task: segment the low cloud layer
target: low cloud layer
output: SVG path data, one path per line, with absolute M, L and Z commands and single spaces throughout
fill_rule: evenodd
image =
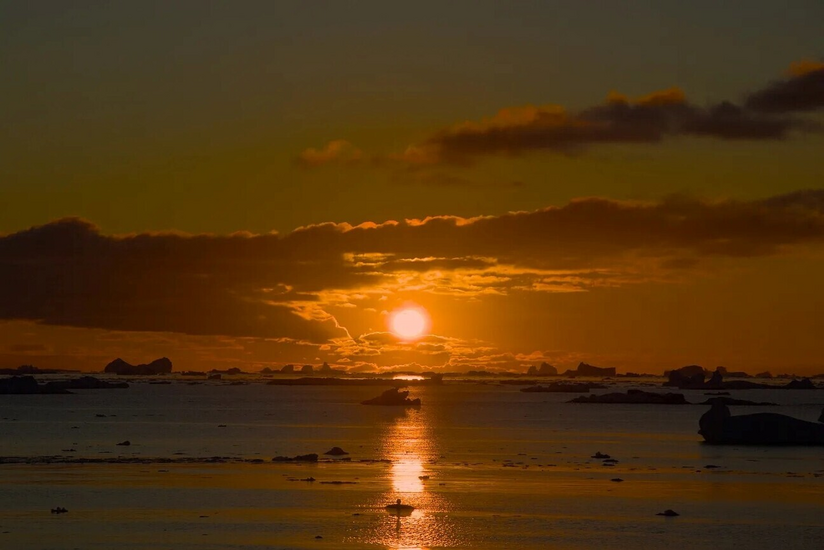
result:
M 613 92 L 603 104 L 573 112 L 556 105 L 512 107 L 501 109 L 495 116 L 478 121 L 463 122 L 436 132 L 424 141 L 411 145 L 404 152 L 370 156 L 372 165 L 429 166 L 443 164 L 466 165 L 486 156 L 499 155 L 515 156 L 538 151 L 573 154 L 600 144 L 653 144 L 678 136 L 709 138 L 724 140 L 781 140 L 796 132 L 820 131 L 820 123 L 806 115 L 824 107 L 824 64 L 813 62 L 794 63 L 787 76 L 745 95 L 743 102 L 725 101 L 708 105 L 699 105 L 688 100 L 682 90 L 673 87 L 634 100 Z M 298 157 L 304 166 L 358 162 L 367 159 L 365 155 L 347 142 L 337 140 L 328 143 L 322 150 L 308 149 Z
M 285 235 L 240 233 L 226 236 L 155 233 L 108 236 L 87 220 L 65 219 L 0 237 L 0 319 L 33 321 L 46 324 L 134 331 L 161 331 L 200 335 L 222 335 L 280 339 L 315 345 L 355 341 L 334 315 L 335 308 L 373 308 L 383 297 L 412 292 L 470 300 L 519 292 L 582 292 L 594 287 L 637 283 L 656 278 L 680 277 L 682 273 L 714 257 L 741 258 L 779 254 L 797 247 L 820 247 L 824 241 L 824 190 L 806 190 L 755 201 L 709 201 L 680 196 L 646 203 L 590 198 L 543 210 L 470 218 L 448 216 L 357 225 L 327 223 L 301 228 Z
M 746 108 L 754 112 L 767 113 L 779 113 L 808 112 L 824 108 L 824 63 L 807 61 L 792 64 L 788 77 L 772 83 L 766 87 L 749 95 L 745 103 Z

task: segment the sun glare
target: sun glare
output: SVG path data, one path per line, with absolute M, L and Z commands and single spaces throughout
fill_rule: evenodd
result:
M 397 336 L 404 340 L 415 340 L 425 335 L 429 328 L 430 322 L 429 316 L 425 309 L 418 306 L 402 307 L 394 311 L 390 314 L 389 323 L 390 330 Z

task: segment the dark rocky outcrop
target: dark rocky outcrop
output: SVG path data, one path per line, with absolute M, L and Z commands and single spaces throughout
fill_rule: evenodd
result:
M 280 373 L 283 374 L 294 374 L 295 370 L 294 365 L 290 364 L 288 364 L 281 368 Z
M 129 387 L 129 384 L 125 382 L 110 382 L 90 376 L 85 376 L 70 380 L 63 382 L 61 381 L 48 383 L 47 385 L 62 385 L 68 389 L 124 389 Z
M 616 376 L 616 369 L 613 367 L 598 367 L 582 362 L 581 361 L 575 371 L 569 370 L 564 373 L 565 376 L 598 377 L 603 377 Z
M 660 512 L 655 515 L 659 516 L 672 517 L 676 517 L 680 516 L 680 514 L 671 509 L 668 509 L 663 512 Z
M 302 455 L 298 455 L 294 457 L 280 456 L 275 457 L 271 460 L 274 462 L 318 462 L 318 456 L 315 452 L 310 454 Z
M 683 394 L 673 393 L 660 394 L 635 389 L 631 389 L 624 393 L 612 393 L 600 395 L 596 395 L 580 396 L 568 402 L 573 403 L 589 403 L 612 404 L 650 404 L 681 405 L 690 404 L 686 400 Z
M 795 379 L 787 383 L 784 387 L 784 389 L 801 389 L 805 390 L 812 389 L 816 389 L 816 387 L 812 381 L 808 378 L 803 378 L 805 379 L 799 380 Z
M 704 368 L 698 365 L 690 365 L 665 373 L 669 379 L 663 384 L 666 386 L 677 387 L 683 389 L 703 385 L 705 380 L 705 372 Z
M 172 363 L 168 358 L 164 357 L 155 360 L 148 364 L 132 365 L 119 358 L 109 363 L 104 369 L 105 373 L 122 375 L 143 376 L 151 376 L 155 375 L 168 374 L 172 372 Z
M 777 406 L 777 403 L 767 402 L 758 402 L 727 397 L 713 397 L 699 404 L 702 405 L 711 405 L 718 402 L 728 406 Z
M 325 455 L 336 456 L 342 456 L 350 454 L 342 449 L 342 448 L 335 446 L 328 451 L 324 453 Z
M 384 391 L 381 395 L 371 399 L 366 400 L 361 403 L 364 405 L 394 406 L 414 407 L 418 407 L 422 404 L 419 398 L 413 400 L 408 398 L 409 391 L 401 391 L 396 387 Z
M 721 402 L 715 402 L 699 421 L 699 432 L 709 444 L 791 445 L 824 445 L 824 423 L 814 423 L 775 413 L 762 413 L 732 416 L 727 406 Z
M 0 394 L 24 395 L 43 394 L 67 394 L 71 393 L 65 387 L 51 386 L 47 384 L 41 386 L 34 377 L 28 376 L 12 376 L 14 377 L 0 379 Z
M 670 372 L 668 380 L 663 386 L 674 386 L 680 389 L 723 390 L 752 389 L 816 389 L 815 385 L 808 377 L 801 380 L 793 380 L 783 386 L 753 382 L 748 380 L 737 380 L 725 381 L 721 369 L 716 369 L 708 381 L 704 381 L 704 375 L 688 371 L 684 374 L 684 369 L 696 367 L 696 365 Z
M 312 365 L 303 365 L 300 370 L 300 373 L 305 375 L 308 374 L 310 375 L 314 373 L 314 369 Z
M 31 375 L 38 374 L 42 375 L 49 374 L 55 374 L 74 373 L 79 371 L 74 370 L 60 369 L 43 369 L 30 365 L 22 365 L 16 368 L 4 368 L 0 369 L 0 375 Z
M 127 383 L 112 383 L 100 380 L 94 377 L 86 376 L 74 379 L 57 381 L 53 381 L 43 384 L 38 384 L 37 380 L 30 376 L 14 377 L 0 379 L 0 394 L 68 394 L 73 393 L 68 390 L 87 389 L 117 389 L 130 387 Z
M 539 385 L 523 388 L 519 391 L 530 393 L 544 393 L 589 393 L 593 389 L 605 388 L 605 386 L 595 383 L 588 383 L 584 382 L 580 383 L 569 383 L 557 382 L 544 386 Z
M 709 380 L 706 385 L 709 388 L 719 388 L 723 387 L 723 375 L 719 370 L 715 370 L 717 371 L 713 372 Z
M 595 377 L 614 376 L 616 375 L 616 369 L 613 367 L 599 367 L 587 364 L 588 363 L 580 362 L 577 368 L 577 376 L 591 376 Z
M 557 369 L 553 366 L 543 361 L 539 367 L 532 366 L 528 368 L 527 374 L 531 376 L 555 376 L 558 374 Z
M 728 389 L 732 390 L 739 389 L 815 389 L 815 387 L 807 378 L 802 381 L 792 381 L 785 385 L 781 386 L 753 382 L 745 380 L 722 381 L 714 386 L 707 385 L 707 389 Z
M 721 375 L 725 377 L 736 378 L 752 378 L 749 374 L 743 371 L 728 371 L 724 366 L 717 366 L 716 371 L 721 373 Z
M 0 394 L 14 394 L 18 395 L 29 394 L 36 394 L 40 393 L 38 384 L 36 379 L 30 376 L 12 376 L 14 377 L 0 379 Z
M 232 368 L 220 370 L 221 369 L 213 369 L 207 372 L 209 374 L 233 375 L 247 374 L 239 368 L 233 366 Z
M 756 378 L 764 378 L 769 379 L 773 378 L 773 376 L 769 371 L 765 371 L 755 375 Z

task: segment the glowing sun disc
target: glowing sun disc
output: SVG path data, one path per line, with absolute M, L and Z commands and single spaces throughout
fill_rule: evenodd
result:
M 427 313 L 423 308 L 417 307 L 405 307 L 394 311 L 390 316 L 389 321 L 389 325 L 390 329 L 395 335 L 404 340 L 413 340 L 425 335 L 429 328 L 429 317 Z

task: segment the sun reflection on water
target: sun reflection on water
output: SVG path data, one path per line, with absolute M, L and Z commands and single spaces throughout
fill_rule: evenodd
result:
M 437 456 L 437 451 L 424 410 L 407 410 L 404 416 L 396 419 L 382 439 L 382 456 L 392 461 L 390 474 L 393 493 L 387 495 L 393 503 L 396 498 L 415 500 L 411 504 L 418 506 L 417 501 L 422 505 L 429 500 L 423 478 L 429 474 L 425 464 L 434 460 Z
M 397 550 L 425 550 L 431 547 L 457 546 L 460 541 L 448 516 L 449 504 L 443 493 L 433 490 L 437 485 L 437 474 L 431 469 L 440 455 L 428 410 L 424 407 L 419 410 L 408 410 L 385 426 L 380 443 L 382 457 L 392 461 L 386 481 L 386 490 L 377 496 L 374 506 L 378 520 L 368 532 L 363 534 L 361 541 Z M 385 509 L 386 504 L 395 503 L 397 499 L 416 508 L 411 514 L 393 514 Z
M 393 488 L 397 493 L 422 493 L 424 490 L 422 478 L 424 470 L 422 462 L 419 458 L 402 458 L 392 464 L 391 472 Z

